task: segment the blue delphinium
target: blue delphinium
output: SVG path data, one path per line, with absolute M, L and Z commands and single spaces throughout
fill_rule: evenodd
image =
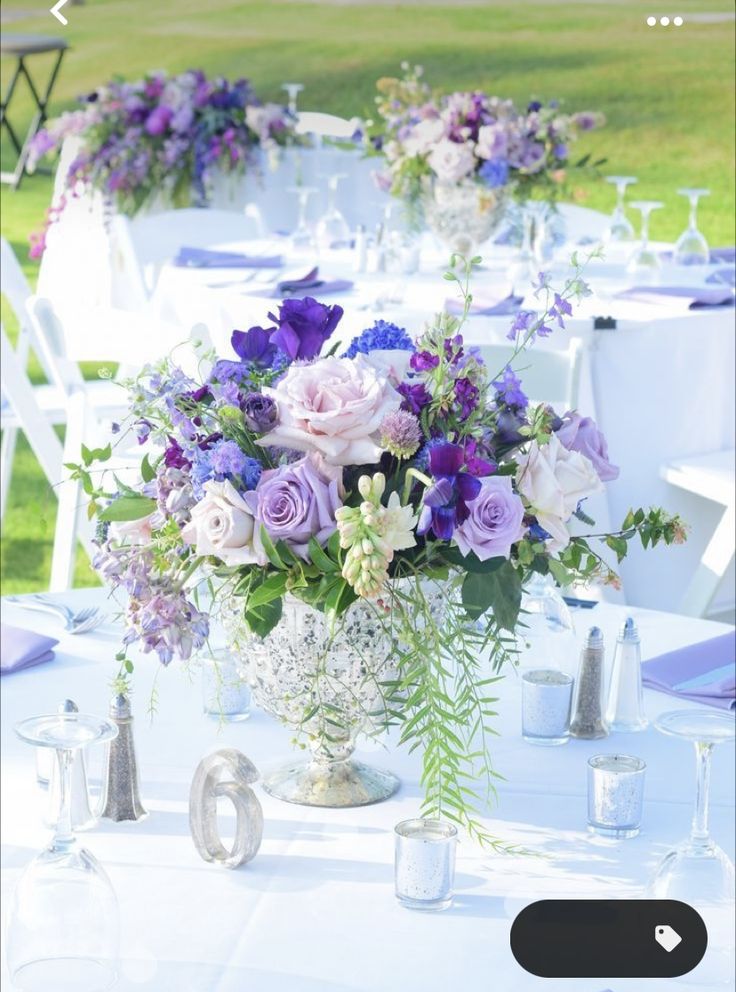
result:
M 509 166 L 507 160 L 497 158 L 485 161 L 478 171 L 478 175 L 488 187 L 495 188 L 503 186 L 507 184 L 509 175 Z
M 528 399 L 521 387 L 521 381 L 512 370 L 510 366 L 507 366 L 500 377 L 492 383 L 493 386 L 496 391 L 496 399 L 498 403 L 502 403 L 507 406 L 522 410 L 528 406 Z
M 222 481 L 229 479 L 238 489 L 253 490 L 260 479 L 262 468 L 257 460 L 244 454 L 235 441 L 222 439 L 206 450 L 195 449 L 192 458 L 191 479 L 195 499 L 202 499 L 204 483 L 211 480 Z
M 400 350 L 415 351 L 414 343 L 405 329 L 385 320 L 377 320 L 372 327 L 366 329 L 358 336 L 354 338 L 342 356 L 346 358 L 353 358 L 360 353 L 367 354 L 375 350 Z

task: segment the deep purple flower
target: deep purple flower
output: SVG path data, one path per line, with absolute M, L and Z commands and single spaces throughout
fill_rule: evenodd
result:
M 159 136 L 165 132 L 168 127 L 173 115 L 172 109 L 165 105 L 159 105 L 150 113 L 144 124 L 144 128 L 147 133 L 152 136 Z
M 396 389 L 404 399 L 402 405 L 402 409 L 406 410 L 418 416 L 421 414 L 422 409 L 431 403 L 432 397 L 423 383 L 412 385 L 404 381 Z
M 527 108 L 528 112 L 533 113 L 537 112 L 542 109 L 543 104 L 539 101 L 535 100 L 534 101 L 530 101 Z
M 432 447 L 429 454 L 429 471 L 436 481 L 424 494 L 424 504 L 416 532 L 422 535 L 430 531 L 440 540 L 450 540 L 456 527 L 460 525 L 469 515 L 467 503 L 480 493 L 481 484 L 478 478 L 462 471 L 464 460 L 464 450 L 460 445 L 449 442 Z
M 325 341 L 330 337 L 343 315 L 343 308 L 338 305 L 328 306 L 308 296 L 301 299 L 289 299 L 284 301 L 279 308 L 278 317 L 269 313 L 269 317 L 278 326 L 271 336 L 271 343 L 276 346 L 292 360 L 311 360 L 318 356 Z
M 252 432 L 264 434 L 274 427 L 278 420 L 278 409 L 274 400 L 269 396 L 256 392 L 249 392 L 242 401 L 242 408 L 246 425 Z
M 471 438 L 465 442 L 465 463 L 468 473 L 473 476 L 482 477 L 493 474 L 497 471 L 498 467 L 496 462 L 482 456 L 486 453 L 484 447 L 475 440 Z
M 413 370 L 418 372 L 427 371 L 435 368 L 439 365 L 440 359 L 438 355 L 433 355 L 427 351 L 423 351 L 412 354 L 410 361 L 410 365 Z
M 455 397 L 460 406 L 460 416 L 463 420 L 467 419 L 477 406 L 479 395 L 479 390 L 467 377 L 463 377 L 456 380 L 455 385 Z
M 174 437 L 168 436 L 169 443 L 164 453 L 164 463 L 169 468 L 185 469 L 190 467 L 191 463 L 186 457 L 181 447 Z
M 494 446 L 507 447 L 512 447 L 521 443 L 524 439 L 520 432 L 520 428 L 527 424 L 526 418 L 519 412 L 515 409 L 509 408 L 500 410 L 496 424 L 496 432 L 494 440 Z
M 258 326 L 253 326 L 248 331 L 234 330 L 231 336 L 231 342 L 233 349 L 243 362 L 262 368 L 267 368 L 271 366 L 276 352 L 276 346 L 270 339 L 275 328 L 264 329 Z
M 568 411 L 564 417 L 561 426 L 556 435 L 564 447 L 571 451 L 576 451 L 588 458 L 592 463 L 601 481 L 606 482 L 612 481 L 618 478 L 620 469 L 609 461 L 607 441 L 593 419 L 589 417 L 582 417 L 575 411 Z

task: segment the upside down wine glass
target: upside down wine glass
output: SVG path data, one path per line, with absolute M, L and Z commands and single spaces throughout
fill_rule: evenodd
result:
M 8 914 L 7 937 L 7 961 L 13 989 L 23 992 L 102 992 L 116 982 L 120 927 L 117 898 L 105 872 L 93 855 L 78 844 L 73 832 L 71 813 L 71 771 L 75 752 L 91 744 L 111 740 L 117 735 L 117 728 L 107 720 L 80 713 L 58 713 L 27 719 L 16 725 L 15 730 L 21 740 L 34 746 L 55 749 L 59 770 L 59 813 L 53 837 L 48 846 L 26 867 L 17 884 Z
M 316 234 L 318 246 L 323 249 L 329 249 L 335 247 L 345 247 L 350 241 L 351 235 L 350 228 L 344 216 L 337 206 L 337 193 L 339 182 L 348 177 L 343 173 L 335 173 L 328 176 L 327 183 L 328 194 L 327 199 L 327 210 L 317 223 Z
M 710 257 L 709 247 L 705 238 L 698 228 L 697 223 L 697 208 L 700 197 L 709 195 L 710 190 L 699 188 L 684 188 L 678 190 L 678 194 L 689 198 L 690 208 L 688 226 L 675 243 L 674 260 L 676 264 L 687 266 L 691 265 L 708 264 Z
M 641 212 L 641 228 L 640 243 L 631 255 L 627 264 L 627 272 L 636 276 L 641 282 L 656 282 L 661 266 L 658 252 L 649 246 L 649 219 L 652 211 L 662 207 L 664 203 L 657 201 L 633 201 L 631 206 Z
M 635 231 L 625 212 L 625 199 L 626 189 L 628 185 L 634 184 L 638 181 L 636 177 L 628 176 L 606 176 L 606 181 L 616 187 L 617 195 L 617 202 L 611 217 L 611 222 L 605 233 L 605 239 L 607 243 L 628 242 L 635 240 Z
M 304 90 L 304 84 L 294 82 L 282 84 L 281 88 L 286 91 L 288 98 L 288 109 L 291 114 L 296 116 L 297 112 L 297 102 L 299 93 Z
M 315 247 L 314 232 L 307 219 L 309 200 L 311 196 L 318 192 L 317 187 L 300 185 L 288 188 L 287 192 L 298 196 L 298 215 L 297 226 L 291 236 L 291 246 L 295 252 L 312 251 Z

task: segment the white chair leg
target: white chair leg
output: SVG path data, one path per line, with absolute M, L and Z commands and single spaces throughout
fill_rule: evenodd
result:
M 78 480 L 71 479 L 69 470 L 65 469 L 58 490 L 58 506 L 52 558 L 51 574 L 49 588 L 51 592 L 64 591 L 72 587 L 77 542 L 80 532 L 80 516 L 84 512 L 82 488 Z M 84 439 L 86 400 L 84 392 L 80 390 L 73 393 L 68 402 L 63 463 L 77 463 L 81 456 L 81 449 Z M 88 534 L 85 530 L 85 545 L 91 550 Z
M 695 573 L 681 602 L 680 610 L 683 614 L 700 618 L 705 617 L 723 579 L 734 558 L 735 531 L 734 506 L 727 506 L 720 521 L 705 550 Z
M 10 426 L 3 430 L 2 443 L 0 447 L 0 521 L 4 520 L 10 486 L 17 438 L 17 428 Z

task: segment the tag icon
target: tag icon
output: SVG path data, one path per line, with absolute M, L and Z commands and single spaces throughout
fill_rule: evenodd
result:
M 655 940 L 669 953 L 673 951 L 682 941 L 681 937 L 673 928 L 668 925 L 657 925 L 655 928 Z

